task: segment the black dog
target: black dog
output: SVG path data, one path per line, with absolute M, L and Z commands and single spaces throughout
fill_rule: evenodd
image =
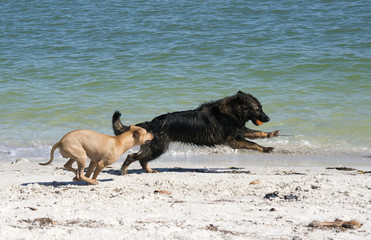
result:
M 197 109 L 192 110 L 169 113 L 159 116 L 148 122 L 140 123 L 136 125 L 142 127 L 154 135 L 154 139 L 148 144 L 142 145 L 140 151 L 136 153 L 128 155 L 121 169 L 123 174 L 126 174 L 129 166 L 134 161 L 139 160 L 144 171 L 149 172 L 156 172 L 148 167 L 148 162 L 162 155 L 168 148 L 170 142 L 179 142 L 201 146 L 227 145 L 234 149 L 251 149 L 266 153 L 270 152 L 274 149 L 270 147 L 264 147 L 245 139 L 267 138 L 274 137 L 279 135 L 279 131 L 269 132 L 263 132 L 250 129 L 245 127 L 246 122 L 250 120 L 257 126 L 269 121 L 269 117 L 262 111 L 262 107 L 259 101 L 251 95 L 239 91 L 236 95 L 200 105 Z M 120 120 L 121 113 L 117 111 L 113 114 L 112 123 L 115 135 L 121 134 L 127 130 L 129 126 L 124 126 Z

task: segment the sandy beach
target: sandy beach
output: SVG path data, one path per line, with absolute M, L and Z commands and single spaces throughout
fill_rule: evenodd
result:
M 110 1 L 10 1 L 4 0 L 0 8 L 0 100 L 0 240 L 99 240 L 103 239 L 174 240 L 254 239 L 315 240 L 371 240 L 371 88 L 370 1 L 361 0 L 339 1 L 198 1 Z M 66 161 L 57 150 L 52 165 L 40 166 L 38 162 L 47 163 L 53 145 L 67 133 L 77 129 L 87 129 L 112 136 L 120 123 L 112 121 L 115 111 L 120 111 L 122 124 L 143 126 L 157 137 L 150 146 L 152 156 L 143 153 L 143 159 L 154 159 L 148 166 L 160 173 L 148 174 L 143 172 L 138 161 L 129 166 L 129 175 L 122 176 L 120 168 L 128 154 L 140 151 L 140 146 L 130 149 L 115 163 L 98 175 L 99 185 L 89 185 L 84 182 L 72 182 L 74 175 L 62 168 Z M 274 132 L 280 130 L 279 137 L 262 138 L 267 134 L 253 134 L 253 131 Z M 248 150 L 257 146 L 242 140 L 246 138 L 266 148 L 260 149 L 270 153 Z
M 371 180 L 370 167 L 361 169 L 328 169 L 324 167 L 297 167 L 253 166 L 248 168 L 211 166 L 155 162 L 151 165 L 161 173 L 144 174 L 136 163 L 131 167 L 128 175 L 120 176 L 121 160 L 104 170 L 98 178 L 102 182 L 95 186 L 79 182 L 72 182 L 73 173 L 61 169 L 65 161 L 57 158 L 52 165 L 45 167 L 27 159 L 21 159 L 10 163 L 2 163 L 0 173 L 0 235 L 2 239 L 186 239 L 371 239 Z M 337 219 L 345 221 L 356 220 L 360 225 L 340 227 L 313 227 L 313 221 L 333 221 Z

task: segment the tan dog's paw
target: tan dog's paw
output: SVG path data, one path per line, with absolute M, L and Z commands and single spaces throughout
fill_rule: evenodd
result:
M 83 180 L 79 179 L 75 176 L 73 179 L 74 182 L 79 182 Z
M 99 181 L 95 179 L 89 179 L 88 183 L 92 185 L 96 185 L 99 184 Z

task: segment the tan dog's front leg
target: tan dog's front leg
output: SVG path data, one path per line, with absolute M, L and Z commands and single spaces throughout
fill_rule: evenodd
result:
M 92 179 L 96 180 L 96 179 L 101 171 L 107 166 L 109 165 L 109 164 L 103 161 L 99 161 L 96 165 Z

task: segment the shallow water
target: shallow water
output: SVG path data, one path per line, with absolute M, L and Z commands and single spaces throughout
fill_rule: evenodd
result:
M 125 1 L 97 1 L 93 3 L 85 1 L 62 2 L 53 0 L 45 2 L 22 1 L 2 1 L 0 11 L 0 85 L 1 113 L 0 124 L 0 159 L 5 161 L 23 157 L 34 159 L 47 158 L 52 144 L 70 130 L 84 128 L 112 135 L 111 116 L 115 110 L 120 110 L 125 124 L 134 124 L 167 112 L 191 109 L 202 103 L 232 95 L 241 90 L 252 94 L 260 100 L 271 121 L 258 128 L 265 131 L 280 130 L 284 136 L 278 138 L 258 141 L 262 145 L 276 147 L 276 154 L 340 154 L 362 156 L 370 156 L 371 130 L 371 54 L 370 7 L 368 1 L 251 1 L 247 3 L 243 1 Z M 173 144 L 167 156 L 187 154 L 191 156 L 216 153 L 236 155 L 240 153 L 224 147 L 213 149 L 192 148 Z M 250 122 L 247 127 L 256 128 Z

